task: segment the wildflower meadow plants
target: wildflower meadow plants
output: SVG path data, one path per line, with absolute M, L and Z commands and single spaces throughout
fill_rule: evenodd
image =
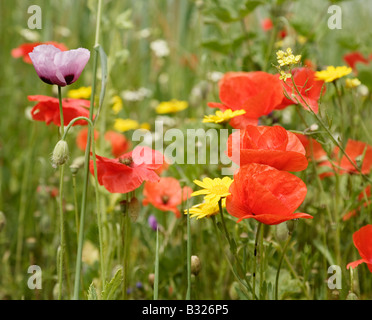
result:
M 319 1 L 181 0 L 159 1 L 34 1 L 43 12 L 42 29 L 26 30 L 28 1 L 21 0 L 16 8 L 7 0 L 0 3 L 1 40 L 0 58 L 3 68 L 0 89 L 3 104 L 0 128 L 0 300 L 242 300 L 372 300 L 372 208 L 371 204 L 372 136 L 372 44 L 370 34 L 372 8 L 369 0 L 336 1 L 342 12 L 342 30 L 329 29 L 327 22 L 329 2 Z

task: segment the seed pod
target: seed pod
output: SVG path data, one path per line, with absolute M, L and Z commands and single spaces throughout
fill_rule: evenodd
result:
M 196 276 L 198 275 L 201 269 L 201 263 L 199 257 L 195 255 L 194 255 L 192 256 L 191 257 L 191 273 Z
M 63 140 L 59 140 L 61 141 L 58 141 L 53 151 L 52 157 L 51 159 L 53 168 L 54 167 L 56 167 L 62 165 L 67 162 L 67 161 L 69 157 L 69 151 L 67 142 Z

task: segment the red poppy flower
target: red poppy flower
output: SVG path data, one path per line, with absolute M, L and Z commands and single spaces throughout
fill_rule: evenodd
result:
M 50 42 L 43 42 L 27 43 L 23 44 L 16 48 L 12 49 L 11 53 L 12 57 L 17 58 L 22 57 L 24 62 L 29 63 L 27 64 L 32 64 L 32 62 L 29 56 L 29 53 L 32 52 L 35 47 L 44 44 L 49 44 L 54 46 L 58 48 L 62 51 L 67 51 L 68 49 L 63 43 L 59 43 L 52 41 L 48 41 Z
M 238 110 L 244 109 L 246 112 L 245 114 L 231 119 L 230 124 L 235 128 L 243 128 L 249 124 L 257 125 L 260 116 L 267 115 L 275 109 L 275 107 L 281 103 L 283 98 L 283 91 L 281 82 L 277 76 L 261 71 L 253 72 L 227 72 L 219 82 L 219 97 L 222 103 L 208 103 L 208 107 L 219 108 L 223 111 L 227 109 Z
M 143 146 L 137 146 L 134 150 L 115 159 L 110 159 L 96 155 L 97 163 L 97 174 L 99 184 L 104 186 L 110 193 L 127 193 L 136 189 L 145 181 L 157 182 L 161 178 L 153 171 L 159 168 L 162 164 L 163 155 L 159 152 Z M 90 172 L 94 175 L 93 159 L 90 162 Z
M 48 126 L 52 121 L 55 125 L 59 126 L 61 125 L 60 118 L 59 102 L 58 98 L 40 95 L 36 95 L 32 96 L 28 96 L 29 101 L 38 101 L 38 103 L 32 108 L 31 113 L 33 120 L 40 121 L 44 121 Z M 78 99 L 64 98 L 62 102 L 64 121 L 64 126 L 68 125 L 70 121 L 79 116 L 89 117 L 89 111 L 90 101 L 88 100 Z M 78 120 L 72 125 L 87 125 L 87 122 L 84 120 Z
M 256 164 L 249 164 L 240 168 L 238 172 L 234 175 L 234 180 L 229 189 L 231 194 L 226 198 L 226 210 L 233 216 L 238 218 L 238 222 L 244 219 L 252 218 L 265 224 L 274 225 L 281 223 L 285 221 L 300 218 L 311 218 L 313 217 L 305 213 L 293 213 L 301 204 L 305 198 L 307 191 L 305 183 L 300 179 L 294 175 L 284 171 L 280 171 L 272 167 L 254 163 Z
M 77 135 L 76 142 L 77 145 L 80 150 L 85 151 L 87 143 L 88 131 L 88 127 L 81 129 Z M 99 136 L 99 132 L 96 130 L 94 130 L 94 138 L 95 142 L 97 140 Z
M 271 19 L 270 18 L 266 18 L 261 21 L 261 27 L 264 31 L 268 31 L 272 29 L 273 27 L 273 23 Z
M 292 171 L 301 171 L 307 168 L 308 163 L 304 146 L 294 133 L 292 133 L 279 126 L 249 126 L 242 130 L 237 131 L 230 135 L 228 139 L 228 155 L 233 161 L 241 166 L 251 163 L 265 164 L 273 167 L 279 170 Z
M 360 141 L 349 139 L 346 144 L 345 151 L 354 164 L 358 165 L 361 170 L 362 174 L 369 174 L 372 168 L 372 146 Z M 340 151 L 338 147 L 334 147 L 333 154 L 334 161 L 337 166 L 338 167 L 334 167 L 331 162 L 327 161 L 323 162 L 321 165 L 330 167 L 339 174 L 355 174 L 360 172 L 356 169 L 353 165 L 344 154 L 339 160 L 339 155 Z M 323 175 L 323 177 L 332 176 L 335 174 L 333 172 L 329 172 Z M 362 161 L 363 155 L 364 155 L 363 163 L 359 163 Z
M 372 225 L 368 224 L 357 231 L 353 234 L 353 240 L 354 244 L 358 251 L 362 259 L 352 262 L 347 265 L 347 269 L 351 268 L 355 268 L 362 263 L 366 263 L 371 273 L 372 271 Z
M 175 214 L 177 218 L 180 218 L 181 216 L 180 212 L 177 207 L 179 205 L 189 197 L 193 191 L 190 187 L 183 187 L 182 189 L 178 180 L 172 177 L 161 177 L 159 182 L 146 182 L 144 186 L 144 196 L 143 205 L 147 205 L 150 203 L 155 207 L 163 211 L 171 211 Z
M 360 52 L 356 51 L 347 54 L 343 56 L 344 61 L 352 68 L 355 73 L 356 69 L 356 64 L 359 63 L 368 64 L 369 62 L 369 60 L 364 57 Z
M 105 140 L 109 141 L 111 145 L 111 151 L 114 156 L 114 157 L 118 157 L 128 150 L 131 146 L 130 141 L 128 141 L 124 135 L 120 133 L 113 131 L 107 131 L 104 136 Z
M 323 87 L 324 81 L 316 80 L 315 75 L 315 71 L 305 67 L 301 68 L 296 68 L 292 70 L 292 76 L 298 90 L 302 97 L 302 99 L 295 89 L 291 78 L 287 79 L 284 83 L 284 88 L 288 96 L 290 97 L 294 96 L 293 99 L 288 99 L 285 95 L 281 104 L 276 107 L 277 110 L 283 109 L 288 106 L 300 102 L 306 110 L 310 109 L 306 106 L 309 105 L 314 112 L 318 114 L 318 102 L 320 95 L 325 93 L 325 87 Z
M 371 185 L 368 185 L 358 196 L 358 202 L 362 202 L 363 200 L 363 206 L 366 207 L 371 204 L 369 199 L 371 196 Z M 350 219 L 351 217 L 356 216 L 357 212 L 360 211 L 361 206 L 358 206 L 358 208 L 347 213 L 342 217 L 343 221 L 346 221 Z

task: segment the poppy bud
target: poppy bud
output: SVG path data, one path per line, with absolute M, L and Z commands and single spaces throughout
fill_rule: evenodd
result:
M 1 210 L 0 213 L 0 233 L 3 230 L 6 224 L 6 218 L 3 212 Z
M 155 275 L 156 274 L 153 273 L 149 274 L 148 279 L 148 280 L 151 286 L 155 285 L 154 284 L 155 279 Z
M 196 276 L 198 275 L 201 269 L 201 263 L 199 257 L 195 255 L 194 255 L 192 256 L 191 257 L 191 273 Z
M 75 158 L 70 166 L 71 173 L 73 174 L 77 174 L 78 170 L 84 166 L 85 158 L 86 157 L 83 156 Z
M 140 209 L 140 204 L 137 198 L 135 197 L 133 197 L 130 201 L 128 207 L 128 212 L 133 222 L 136 222 Z
M 61 141 L 58 141 L 55 147 L 51 158 L 53 167 L 56 167 L 62 165 L 67 162 L 69 155 L 69 151 L 67 142 L 63 140 L 59 140 Z
M 32 237 L 30 237 L 26 239 L 26 246 L 27 246 L 29 250 L 33 251 L 35 249 L 36 245 L 36 238 Z
M 279 241 L 285 241 L 288 237 L 289 232 L 288 227 L 286 223 L 281 223 L 275 226 L 276 234 L 277 237 Z
M 296 223 L 296 220 L 298 219 L 295 219 L 291 220 L 287 220 L 286 223 L 288 229 L 288 233 L 291 234 L 292 234 L 293 231 L 295 227 Z
M 359 300 L 358 296 L 354 293 L 353 292 L 349 292 L 346 298 L 346 300 Z

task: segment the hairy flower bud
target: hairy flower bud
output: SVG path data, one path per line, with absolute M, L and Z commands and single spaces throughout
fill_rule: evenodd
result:
M 191 256 L 191 273 L 195 275 L 196 276 L 198 275 L 201 269 L 201 263 L 199 257 L 195 255 Z
M 67 142 L 63 140 L 59 140 L 61 141 L 58 141 L 53 151 L 52 158 L 51 157 L 53 167 L 56 167 L 62 165 L 67 162 L 69 155 L 69 151 Z

